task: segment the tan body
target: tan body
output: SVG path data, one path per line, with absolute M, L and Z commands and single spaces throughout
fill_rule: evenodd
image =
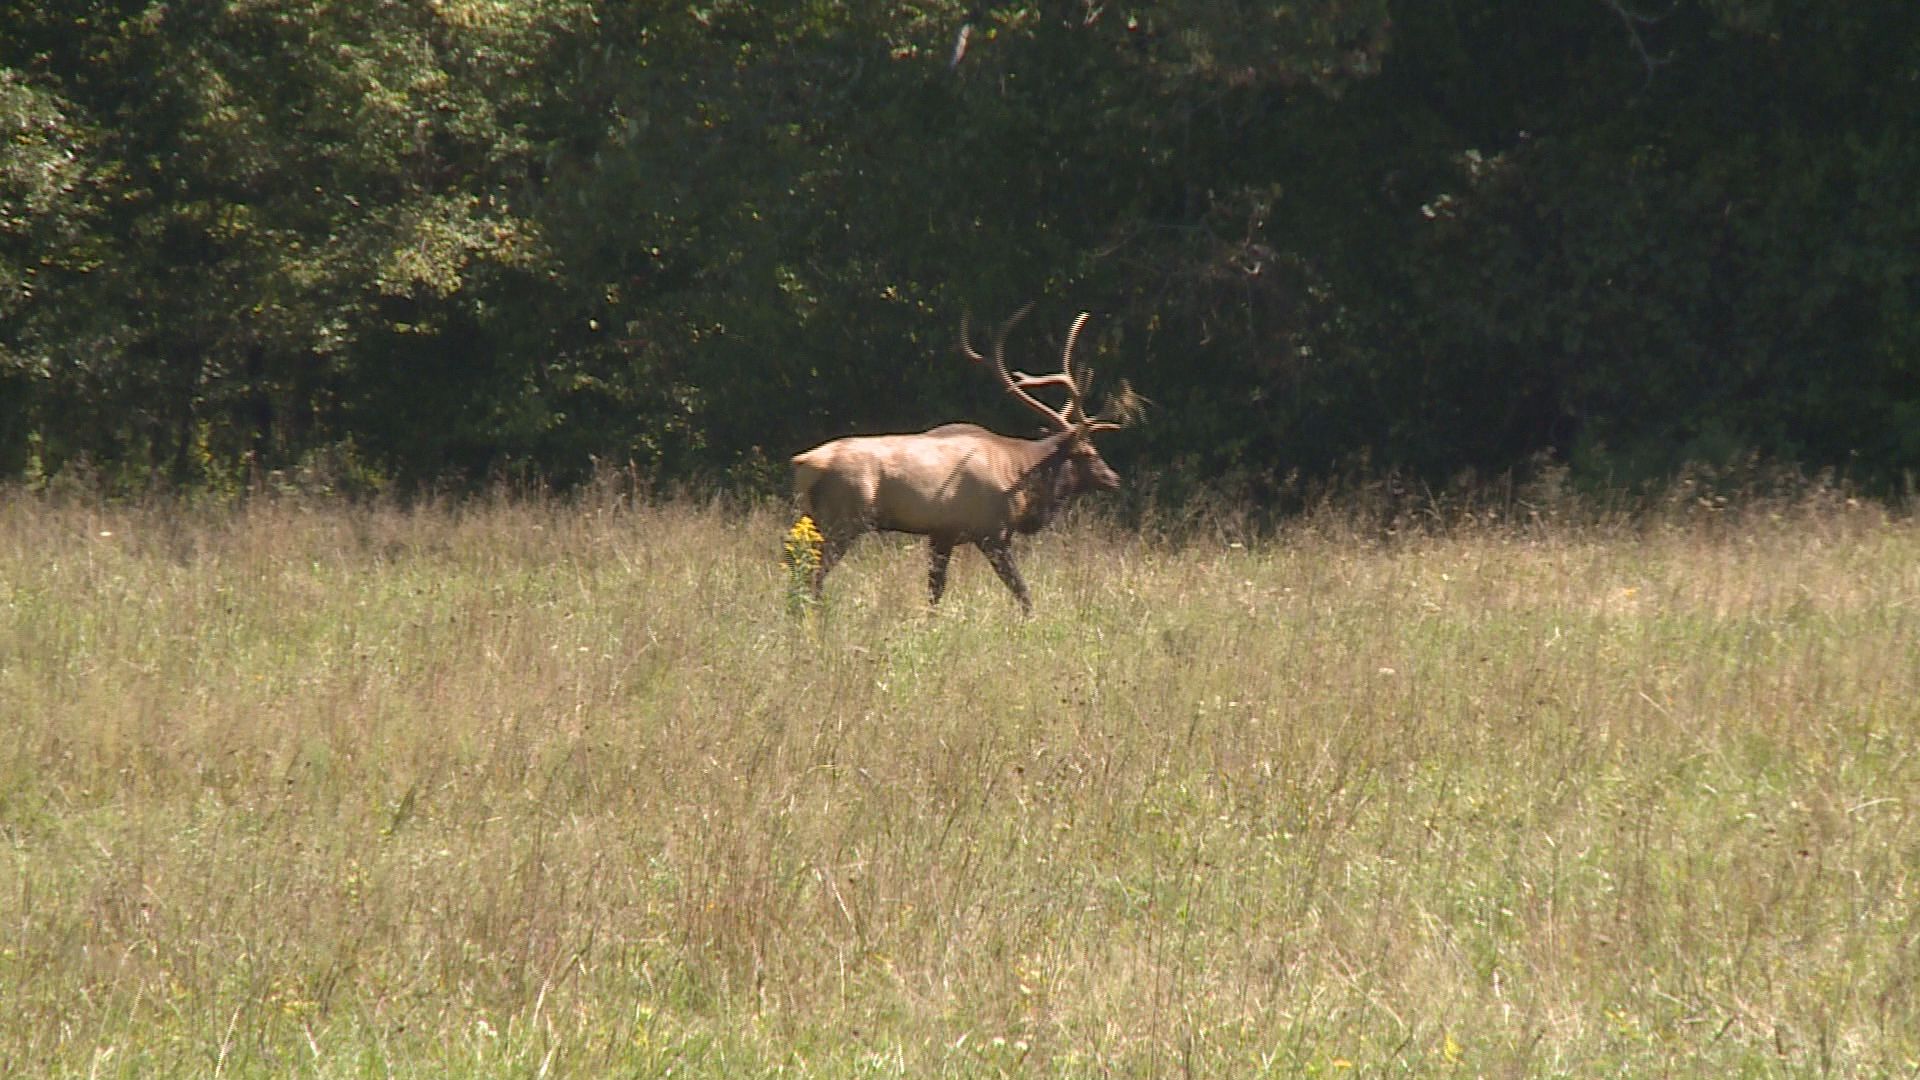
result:
M 1117 488 L 1120 482 L 1082 433 L 1066 432 L 1033 441 L 1003 436 L 973 424 L 950 424 L 921 433 L 836 439 L 792 458 L 798 511 L 812 516 L 825 542 L 813 585 L 817 595 L 825 575 L 859 536 L 869 531 L 896 531 L 929 537 L 931 602 L 937 603 L 944 590 L 948 560 L 957 544 L 975 543 L 1026 611 L 1032 603 L 1010 555 L 1011 536 L 1038 531 L 1054 518 L 1072 496 L 1086 490 Z
M 920 434 L 853 437 L 835 440 L 793 458 L 797 498 L 824 531 L 835 532 L 835 526 L 945 536 L 960 542 L 1038 530 L 1058 508 L 1048 496 L 1053 472 L 1048 459 L 1063 457 L 1063 437 L 1027 440 L 1000 435 L 973 424 L 950 424 Z M 1104 486 L 1094 476 L 1089 455 L 1081 466 L 1094 486 Z
M 1120 479 L 1094 449 L 1093 434 L 1117 429 L 1138 410 L 1138 398 L 1123 386 L 1117 420 L 1086 417 L 1079 404 L 1088 375 L 1075 379 L 1070 361 L 1073 344 L 1087 316 L 1083 314 L 1068 335 L 1061 376 L 1014 376 L 1006 371 L 1002 350 L 1006 328 L 995 343 L 993 363 L 1004 386 L 1019 399 L 1047 417 L 1056 433 L 1037 439 L 1012 438 L 969 423 L 948 424 L 919 433 L 849 437 L 834 440 L 792 457 L 798 512 L 812 516 L 825 541 L 811 587 L 817 598 L 827 574 L 857 538 L 869 531 L 896 531 L 929 537 L 929 593 L 934 604 L 942 597 L 952 548 L 966 542 L 977 546 L 1028 613 L 1032 603 L 1010 555 L 1013 535 L 1041 530 L 1080 492 L 1118 488 Z M 1055 411 L 1032 397 L 1026 390 L 1041 386 L 1064 386 L 1071 398 L 1065 411 Z M 976 361 L 985 360 L 965 343 L 964 323 L 962 348 Z

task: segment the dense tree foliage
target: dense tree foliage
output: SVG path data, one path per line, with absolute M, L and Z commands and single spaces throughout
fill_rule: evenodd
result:
M 1132 7 L 1081 0 L 987 7 L 947 0 L 835 3 L 604 4 L 583 0 L 0 1 L 0 475 L 40 478 L 85 462 L 117 484 L 234 484 L 274 471 L 309 469 L 379 484 L 516 475 L 570 483 L 599 461 L 634 462 L 655 477 L 770 485 L 790 452 L 849 430 L 905 429 L 964 416 L 1013 429 L 1022 418 L 950 350 L 963 311 L 994 318 L 1041 297 L 1008 348 L 1030 366 L 1055 349 L 1073 309 L 1099 312 L 1087 352 L 1157 400 L 1151 424 L 1113 442 L 1112 458 L 1184 482 L 1267 486 L 1370 462 L 1433 480 L 1505 470 L 1551 455 L 1601 480 L 1652 477 L 1684 461 L 1760 455 L 1895 487 L 1920 466 L 1920 7 L 1898 0 L 1680 0 L 1644 10 L 1627 1 L 1180 0 Z

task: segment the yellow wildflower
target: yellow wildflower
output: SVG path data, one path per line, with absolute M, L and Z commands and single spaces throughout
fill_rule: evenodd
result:
M 786 533 L 782 562 L 788 573 L 788 606 L 796 612 L 809 611 L 814 601 L 813 591 L 814 581 L 821 564 L 824 538 L 810 516 L 802 515 Z

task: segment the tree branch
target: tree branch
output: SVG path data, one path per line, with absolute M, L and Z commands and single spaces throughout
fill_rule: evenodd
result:
M 1671 53 L 1657 57 L 1651 54 L 1641 34 L 1641 28 L 1658 24 L 1672 15 L 1678 8 L 1679 0 L 1675 0 L 1666 12 L 1656 16 L 1645 15 L 1630 8 L 1624 0 L 1600 0 L 1603 4 L 1619 18 L 1628 35 L 1631 46 L 1645 68 L 1646 74 L 1643 89 L 1651 84 L 1658 68 L 1670 63 L 1674 57 Z

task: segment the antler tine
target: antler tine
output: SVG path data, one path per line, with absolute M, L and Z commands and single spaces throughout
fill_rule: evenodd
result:
M 1092 372 L 1089 368 L 1083 377 L 1075 372 L 1072 358 L 1079 334 L 1091 316 L 1091 312 L 1083 311 L 1076 317 L 1068 333 L 1062 354 L 1062 372 L 1066 377 L 1070 395 L 1064 414 L 1069 423 L 1077 423 L 1085 418 L 1083 399 L 1091 383 Z
M 1150 400 L 1134 391 L 1126 381 L 1122 379 L 1118 392 L 1086 425 L 1087 432 L 1117 431 L 1128 427 L 1143 417 Z
M 996 333 L 996 347 L 1003 345 L 1011 330 L 1032 311 L 1037 301 L 1030 300 L 1024 304 L 1003 322 Z
M 971 315 L 971 310 L 963 310 L 962 320 L 960 326 L 960 341 L 959 346 L 963 356 L 975 363 L 985 362 L 986 358 L 972 348 L 969 338 L 969 330 Z

